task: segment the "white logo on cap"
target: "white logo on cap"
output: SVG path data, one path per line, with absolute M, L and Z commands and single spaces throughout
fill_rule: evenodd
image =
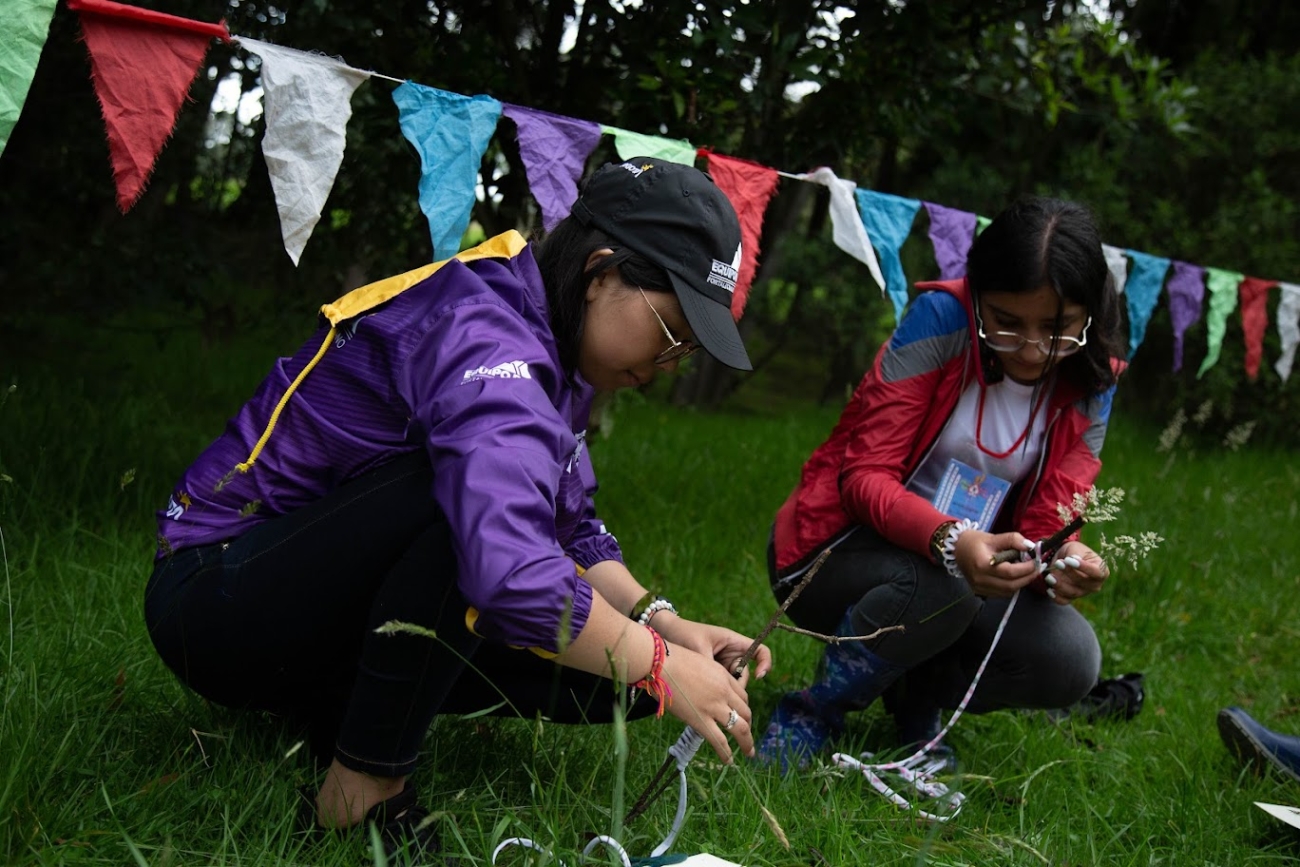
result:
M 731 293 L 734 293 L 742 256 L 742 246 L 738 245 L 733 260 L 730 264 L 714 259 L 711 265 L 711 272 L 705 281 L 722 288 Z

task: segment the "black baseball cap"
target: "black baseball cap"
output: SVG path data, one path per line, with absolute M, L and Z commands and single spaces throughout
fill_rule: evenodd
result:
M 707 174 L 693 167 L 649 157 L 636 157 L 620 163 L 608 163 L 597 170 L 588 180 L 571 213 L 581 224 L 593 226 L 665 270 L 697 342 L 720 362 L 740 370 L 753 369 L 730 309 L 741 260 L 741 236 L 739 222 L 730 201 Z

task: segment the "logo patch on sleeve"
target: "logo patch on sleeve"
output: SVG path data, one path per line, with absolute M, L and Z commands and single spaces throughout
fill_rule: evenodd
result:
M 492 367 L 482 366 L 464 372 L 461 385 L 476 381 L 488 379 L 531 379 L 528 363 L 523 361 L 512 361 L 496 365 Z

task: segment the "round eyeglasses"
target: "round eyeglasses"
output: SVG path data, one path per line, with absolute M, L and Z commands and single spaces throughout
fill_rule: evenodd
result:
M 654 315 L 671 345 L 654 357 L 653 364 L 657 366 L 684 359 L 697 351 L 701 346 L 692 340 L 681 341 L 677 340 L 646 295 L 642 287 L 638 286 L 639 291 Z
M 976 310 L 977 327 L 978 335 L 988 347 L 996 352 L 1007 353 L 1017 352 L 1027 344 L 1033 344 L 1043 356 L 1063 357 L 1076 353 L 1087 344 L 1087 331 L 1091 324 L 1092 316 L 1088 317 L 1083 328 L 1078 336 L 1058 335 L 1037 339 L 1031 339 L 1017 332 L 1007 331 L 997 331 L 986 333 L 983 326 L 982 319 Z

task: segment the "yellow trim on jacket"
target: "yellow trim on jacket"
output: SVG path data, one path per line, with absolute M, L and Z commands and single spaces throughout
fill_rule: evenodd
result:
M 320 312 L 331 325 L 319 350 L 290 384 L 275 407 L 265 428 L 246 460 L 236 465 L 217 485 L 217 491 L 226 485 L 236 472 L 245 473 L 251 469 L 271 436 L 281 413 L 292 395 L 333 343 L 338 325 L 389 300 L 431 276 L 450 261 L 468 262 L 491 258 L 513 258 L 523 251 L 528 242 L 516 231 L 512 230 L 493 237 L 474 247 L 465 250 L 450 259 L 440 261 L 357 288 L 333 302 L 322 306 Z

